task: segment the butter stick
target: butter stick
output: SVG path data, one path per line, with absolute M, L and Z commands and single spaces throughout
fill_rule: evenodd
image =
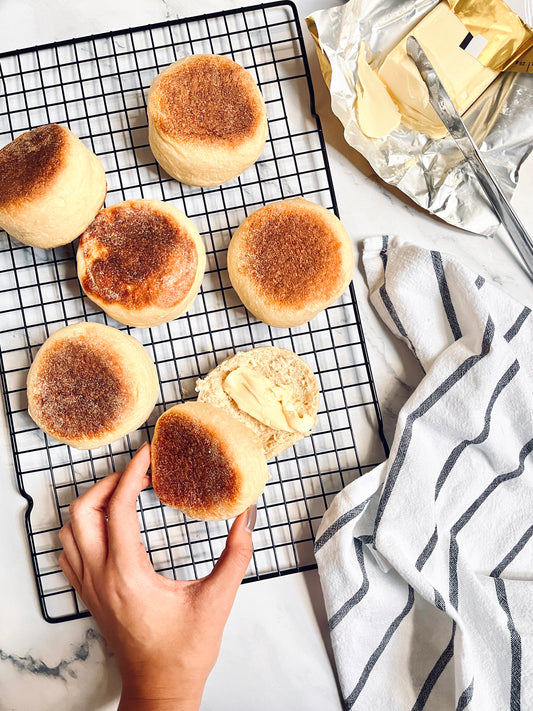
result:
M 477 58 L 461 47 L 468 33 L 462 22 L 451 10 L 446 2 L 442 2 L 420 21 L 410 33 L 417 39 L 428 56 L 447 91 L 460 113 L 464 113 L 498 75 L 497 71 L 484 67 Z M 440 138 L 446 135 L 446 129 L 429 103 L 428 91 L 414 64 L 407 54 L 405 36 L 387 56 L 380 68 L 378 74 L 399 107 L 404 125 L 427 135 L 432 138 Z

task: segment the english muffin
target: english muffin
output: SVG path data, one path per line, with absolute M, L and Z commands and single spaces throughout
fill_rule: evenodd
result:
M 131 200 L 114 205 L 101 211 L 81 236 L 77 254 L 78 277 L 86 295 L 115 320 L 128 325 L 143 328 L 153 327 L 176 318 L 188 310 L 199 290 L 205 269 L 205 250 L 201 237 L 193 224 L 181 211 L 169 204 L 154 200 Z
M 55 124 L 48 124 L 24 133 L 0 150 L 0 227 L 22 243 L 35 247 L 48 249 L 69 243 L 79 236 L 92 220 L 104 202 L 107 186 L 104 168 L 99 159 L 66 127 Z
M 117 440 L 135 430 L 148 418 L 156 403 L 159 388 L 156 368 L 148 353 L 136 339 L 114 328 L 97 323 L 81 322 L 62 328 L 49 337 L 39 350 L 29 370 L 27 381 L 28 410 L 31 417 L 40 428 L 54 439 L 80 449 L 93 449 Z
M 260 441 L 267 460 L 274 457 L 309 434 L 316 423 L 319 400 L 319 388 L 313 372 L 307 363 L 295 353 L 285 348 L 266 346 L 239 352 L 223 361 L 204 378 L 197 381 L 198 401 L 209 403 L 223 410 L 251 429 Z
M 203 520 L 221 520 L 235 517 L 255 502 L 262 492 L 268 478 L 268 469 L 259 441 L 247 427 L 223 411 L 206 403 L 186 402 L 168 409 L 157 421 L 151 448 L 151 467 L 153 489 L 162 503 L 178 509 L 192 518 Z
M 352 244 L 340 220 L 326 208 L 302 198 L 295 198 L 269 204 L 252 213 L 238 228 L 231 239 L 227 256 L 229 277 L 234 288 L 246 308 L 259 319 L 269 325 L 281 328 L 297 326 L 307 322 L 338 299 L 347 288 L 353 276 L 354 256 Z
M 265 105 L 260 91 L 251 74 L 239 64 L 224 56 L 204 54 L 186 56 L 170 65 L 155 78 L 149 90 L 147 105 L 149 125 L 149 142 L 156 160 L 169 175 L 186 184 L 196 186 L 216 186 L 235 178 L 255 162 L 263 150 L 268 132 Z

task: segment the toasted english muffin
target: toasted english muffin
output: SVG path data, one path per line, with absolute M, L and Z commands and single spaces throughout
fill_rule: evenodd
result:
M 238 228 L 231 239 L 227 255 L 229 277 L 234 288 L 246 308 L 259 319 L 269 325 L 281 328 L 297 326 L 307 322 L 338 299 L 347 288 L 353 276 L 354 256 L 352 244 L 340 220 L 326 208 L 301 198 L 294 198 L 269 204 L 252 213 Z
M 148 353 L 136 339 L 114 328 L 93 322 L 81 322 L 62 328 L 49 337 L 39 350 L 29 370 L 27 381 L 28 410 L 31 417 L 41 429 L 56 440 L 80 449 L 93 449 L 117 440 L 135 430 L 148 418 L 156 403 L 159 387 L 156 368 Z
M 216 55 L 200 54 L 185 57 L 172 64 L 157 76 L 150 87 L 147 104 L 150 146 L 157 161 L 169 175 L 186 184 L 196 186 L 213 186 L 222 184 L 239 175 L 256 161 L 263 150 L 268 132 L 264 100 L 251 74 L 238 64 L 227 57 Z
M 180 510 L 191 518 L 203 520 L 220 520 L 236 517 L 255 502 L 262 492 L 268 478 L 268 469 L 259 441 L 248 428 L 223 411 L 209 404 L 196 402 L 186 402 L 170 408 L 157 421 L 151 447 L 151 467 L 153 489 L 162 503 Z
M 107 189 L 105 173 L 102 163 L 68 128 L 55 124 L 48 124 L 24 133 L 0 150 L 0 226 L 13 237 L 27 245 L 47 249 L 66 244 L 78 237 L 92 220 L 104 202 Z
M 202 239 L 193 224 L 181 211 L 169 204 L 154 200 L 132 200 L 119 203 L 101 211 L 81 236 L 77 254 L 78 276 L 84 292 L 110 316 L 121 323 L 141 328 L 153 327 L 177 318 L 188 310 L 199 290 L 204 273 L 206 257 Z

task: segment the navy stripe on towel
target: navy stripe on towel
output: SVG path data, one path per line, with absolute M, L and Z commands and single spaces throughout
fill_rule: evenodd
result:
M 431 251 L 431 255 L 440 293 L 444 308 L 454 340 L 460 339 L 462 334 L 447 283 L 441 254 L 436 251 Z
M 380 254 L 383 265 L 383 283 L 379 290 L 380 296 L 384 305 L 399 333 L 408 341 L 412 351 L 420 366 L 424 370 L 421 364 L 413 344 L 409 338 L 387 291 L 386 282 L 387 252 L 389 237 L 384 234 L 382 248 Z
M 316 540 L 314 549 L 315 553 L 337 533 L 342 528 L 356 518 L 361 513 L 372 496 L 372 495 L 355 507 L 343 514 L 331 524 L 321 536 Z
M 469 704 L 473 697 L 474 685 L 474 680 L 473 678 L 468 687 L 464 690 L 459 699 L 457 704 L 456 711 L 463 711 Z
M 489 315 L 486 325 L 479 354 L 470 356 L 449 376 L 414 410 L 408 415 L 404 429 L 401 436 L 397 455 L 390 468 L 379 503 L 374 526 L 374 539 L 377 540 L 376 533 L 387 504 L 406 457 L 412 435 L 412 429 L 415 421 L 420 417 L 425 414 L 481 360 L 489 353 L 495 331 L 493 321 Z
M 351 709 L 362 691 L 375 665 L 404 618 L 408 615 L 414 604 L 414 591 L 412 587 L 408 585 L 408 597 L 406 605 L 398 616 L 393 621 L 387 630 L 380 643 L 370 657 L 361 675 L 357 684 L 351 693 L 345 701 L 347 709 Z
M 521 328 L 524 323 L 531 312 L 531 310 L 529 307 L 525 307 L 520 314 L 516 321 L 513 325 L 507 332 L 504 336 L 505 340 L 509 342 L 514 338 Z
M 504 581 L 499 577 L 507 567 L 516 557 L 530 540 L 533 536 L 533 524 L 525 532 L 509 552 L 490 574 L 495 578 L 495 586 L 497 598 L 499 603 L 507 617 L 507 625 L 510 633 L 511 653 L 511 676 L 510 707 L 511 711 L 519 711 L 520 707 L 521 689 L 521 673 L 522 659 L 521 638 L 515 625 L 508 603 Z
M 500 578 L 494 578 L 494 582 L 498 601 L 507 618 L 507 626 L 510 633 L 511 655 L 510 706 L 511 711 L 520 711 L 521 683 L 521 653 L 522 651 L 521 638 L 515 626 L 513 618 L 508 603 L 504 581 Z
M 460 456 L 466 449 L 470 445 L 476 445 L 481 443 L 486 440 L 489 435 L 492 411 L 497 398 L 519 370 L 519 366 L 516 360 L 506 372 L 497 384 L 492 394 L 485 412 L 484 421 L 484 426 L 479 435 L 473 439 L 465 440 L 457 445 L 447 459 L 438 477 L 435 488 L 435 501 L 436 501 L 444 483 Z M 438 530 L 436 525 L 433 533 L 419 556 L 415 564 L 416 569 L 420 572 L 433 552 L 438 541 Z
M 341 622 L 354 606 L 356 606 L 364 597 L 368 591 L 369 587 L 369 582 L 364 560 L 363 545 L 361 541 L 354 539 L 354 544 L 356 555 L 361 571 L 363 579 L 361 585 L 354 595 L 342 605 L 342 606 L 328 621 L 329 629 L 332 630 Z
M 430 556 L 434 549 L 438 540 L 438 532 L 437 525 L 435 525 L 435 529 L 428 542 L 419 556 L 415 564 L 416 569 L 420 572 Z
M 486 409 L 484 417 L 484 425 L 480 433 L 474 439 L 465 439 L 456 446 L 446 461 L 440 473 L 435 486 L 435 501 L 436 501 L 447 478 L 460 456 L 468 446 L 480 444 L 486 440 L 490 432 L 491 421 L 491 417 L 493 409 L 498 397 L 517 374 L 520 368 L 518 361 L 516 359 L 495 386 Z
M 503 571 L 514 559 L 532 537 L 533 535 L 533 524 L 525 532 L 517 543 L 513 547 L 510 552 L 506 555 L 499 565 L 495 567 L 493 571 L 489 574 L 493 577 L 499 577 Z
M 449 595 L 450 601 L 455 608 L 458 609 L 458 573 L 457 569 L 458 551 L 457 537 L 459 533 L 499 485 L 518 477 L 523 473 L 525 460 L 529 454 L 533 451 L 533 439 L 530 439 L 521 450 L 519 456 L 519 464 L 517 468 L 508 473 L 497 476 L 483 492 L 468 508 L 451 528 L 450 536 L 449 557 Z
M 451 638 L 447 646 L 438 659 L 423 685 L 415 703 L 410 711 L 422 711 L 436 683 L 444 671 L 447 665 L 453 656 L 454 650 L 454 640 L 456 627 L 456 623 L 453 621 Z

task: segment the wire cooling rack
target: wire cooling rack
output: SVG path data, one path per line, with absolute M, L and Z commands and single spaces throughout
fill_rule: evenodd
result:
M 42 611 L 46 620 L 55 622 L 89 614 L 58 568 L 59 530 L 67 520 L 70 501 L 111 471 L 122 469 L 140 443 L 150 437 L 157 417 L 172 404 L 195 397 L 195 381 L 226 357 L 237 351 L 267 344 L 290 348 L 306 360 L 318 377 L 321 393 L 319 420 L 313 434 L 268 464 L 271 478 L 259 503 L 253 558 L 245 580 L 255 580 L 314 567 L 313 540 L 322 515 L 340 488 L 382 460 L 386 444 L 352 285 L 342 299 L 303 327 L 275 330 L 254 319 L 241 305 L 228 279 L 225 254 L 232 233 L 246 216 L 267 202 L 301 195 L 338 213 L 318 117 L 314 113 L 312 86 L 296 8 L 290 3 L 280 2 L 105 34 L 0 55 L 0 146 L 25 131 L 50 121 L 66 125 L 102 159 L 108 179 L 107 205 L 140 197 L 170 201 L 190 217 L 201 233 L 207 248 L 207 269 L 199 295 L 186 315 L 168 324 L 147 330 L 131 329 L 109 319 L 82 294 L 76 275 L 75 244 L 48 251 L 23 246 L 0 231 L 0 289 L 2 306 L 1 375 L 18 487 L 27 500 L 26 525 Z M 30 363 L 45 339 L 60 327 L 82 320 L 103 322 L 130 333 L 143 343 L 157 365 L 161 397 L 148 423 L 121 441 L 93 451 L 79 451 L 51 440 L 35 426 L 27 413 L 25 382 Z M 184 186 L 159 169 L 148 146 L 146 96 L 151 81 L 168 64 L 189 53 L 216 53 L 231 57 L 253 73 L 265 99 L 270 133 L 261 159 L 238 178 L 216 188 L 204 189 Z M 161 505 L 150 488 L 139 497 L 138 508 L 143 541 L 156 570 L 176 579 L 197 578 L 208 573 L 223 549 L 228 530 L 228 522 L 200 523 Z

